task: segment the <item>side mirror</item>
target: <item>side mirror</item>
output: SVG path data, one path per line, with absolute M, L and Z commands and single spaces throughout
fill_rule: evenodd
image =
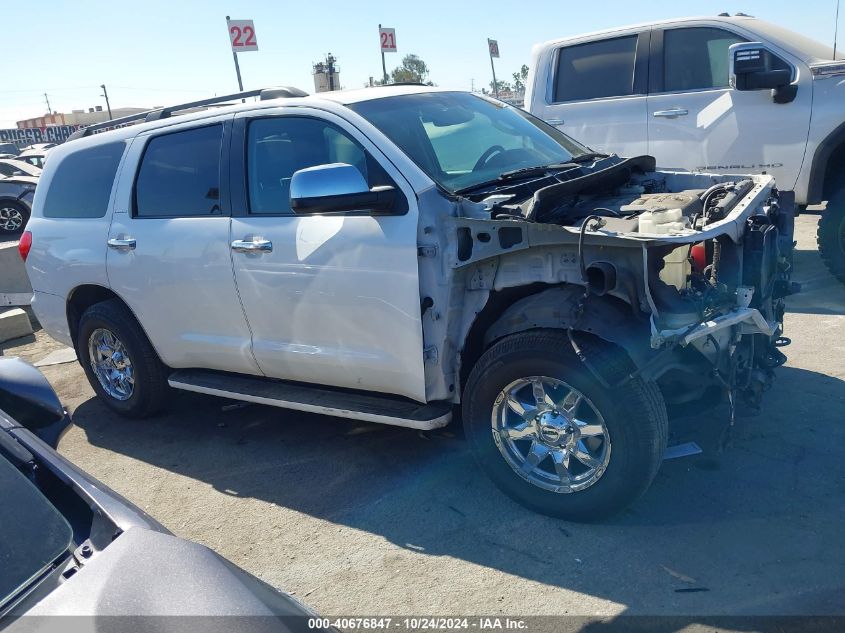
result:
M 370 188 L 359 170 L 353 166 L 345 163 L 332 163 L 301 169 L 293 174 L 290 184 L 290 208 L 297 213 L 328 213 L 358 211 L 372 211 L 391 212 L 396 201 L 396 192 L 393 186 L 385 186 Z
M 26 428 L 55 448 L 62 433 L 70 421 L 57 395 L 47 380 L 39 370 L 21 359 L 13 358 L 0 358 L 0 409 L 15 422 Z
M 777 57 L 760 42 L 746 42 L 730 45 L 729 50 L 729 70 L 731 86 L 738 91 L 773 90 L 773 97 L 776 103 L 786 103 L 793 100 L 797 91 L 797 86 L 791 85 L 792 77 L 792 71 L 788 68 L 776 67 L 784 64 Z

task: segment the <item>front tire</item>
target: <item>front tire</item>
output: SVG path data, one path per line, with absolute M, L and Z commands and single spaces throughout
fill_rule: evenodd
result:
M 567 335 L 561 331 L 537 330 L 507 336 L 490 347 L 473 368 L 464 393 L 462 414 L 467 439 L 479 465 L 502 491 L 522 505 L 543 514 L 582 522 L 604 518 L 620 511 L 646 491 L 660 466 L 668 435 L 668 423 L 665 405 L 657 385 L 636 377 L 617 387 L 605 388 L 574 353 Z M 633 364 L 622 348 L 582 334 L 577 342 L 593 367 L 609 385 L 615 385 L 632 372 Z
M 822 213 L 817 230 L 817 243 L 820 256 L 829 270 L 840 282 L 845 283 L 845 187 L 833 194 L 828 202 L 827 207 Z
M 116 298 L 90 306 L 81 316 L 76 343 L 77 356 L 94 391 L 109 408 L 128 418 L 141 418 L 151 416 L 163 408 L 168 389 L 166 369 L 129 309 Z

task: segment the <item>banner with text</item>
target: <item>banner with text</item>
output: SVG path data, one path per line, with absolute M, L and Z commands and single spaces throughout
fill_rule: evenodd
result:
M 45 143 L 60 143 L 66 140 L 74 131 L 78 130 L 82 126 L 72 125 L 64 125 L 62 126 L 53 126 L 26 128 L 16 128 L 0 129 L 0 143 L 12 143 L 19 147 L 24 147 L 32 144 Z

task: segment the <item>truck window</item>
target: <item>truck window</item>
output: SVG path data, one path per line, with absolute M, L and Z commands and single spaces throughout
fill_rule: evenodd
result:
M 373 178 L 380 169 L 361 146 L 338 127 L 320 119 L 305 117 L 274 117 L 254 120 L 249 124 L 247 138 L 247 179 L 250 214 L 295 214 L 290 207 L 290 181 L 295 172 L 304 168 L 333 163 L 347 163 L 357 168 L 371 186 L 384 183 L 385 175 L 373 182 Z
M 736 34 L 717 28 L 698 27 L 666 30 L 664 34 L 664 90 L 670 92 L 729 87 L 729 45 L 747 41 Z
M 135 184 L 135 216 L 140 217 L 170 217 L 207 216 L 221 213 L 220 202 L 220 168 L 223 125 L 217 124 L 154 137 L 146 147 Z
M 124 142 L 115 142 L 97 146 L 72 153 L 64 157 L 59 164 L 53 176 L 46 194 L 43 210 L 44 217 L 53 218 L 101 218 L 105 216 L 113 184 L 119 163 L 125 147 Z
M 633 91 L 637 35 L 603 40 L 561 48 L 559 52 L 554 85 L 554 101 L 559 102 L 631 95 Z

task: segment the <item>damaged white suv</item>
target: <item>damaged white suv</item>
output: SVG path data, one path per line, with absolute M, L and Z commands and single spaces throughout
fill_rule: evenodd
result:
M 617 512 L 645 490 L 657 472 L 667 440 L 667 411 L 689 403 L 745 400 L 755 407 L 778 365 L 783 364 L 781 326 L 791 267 L 793 200 L 776 189 L 771 176 L 723 176 L 655 171 L 653 158 L 599 155 L 520 109 L 476 95 L 412 85 L 310 95 L 291 89 L 264 91 L 257 102 L 175 117 L 176 107 L 149 113 L 147 122 L 70 141 L 55 149 L 44 171 L 22 247 L 34 292 L 33 310 L 52 337 L 74 346 L 94 390 L 112 409 L 131 417 L 150 415 L 165 405 L 169 387 L 288 408 L 421 429 L 446 426 L 459 406 L 469 443 L 480 463 L 502 490 L 533 510 L 584 521 Z

